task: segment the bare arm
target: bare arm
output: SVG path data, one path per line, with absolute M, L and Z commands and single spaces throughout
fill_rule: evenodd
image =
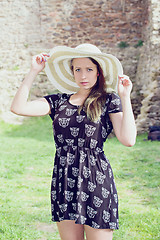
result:
M 119 91 L 119 95 L 121 99 L 122 104 L 123 114 L 122 112 L 110 114 L 110 119 L 111 119 L 116 136 L 121 143 L 126 146 L 132 146 L 135 144 L 137 131 L 136 132 L 136 127 L 133 113 L 131 103 L 130 97 L 130 93 L 132 88 L 132 84 L 128 77 L 124 75 L 123 74 L 124 78 L 119 78 L 119 86 L 118 84 Z
M 11 107 L 11 111 L 16 114 L 24 116 L 41 116 L 46 115 L 50 113 L 50 107 L 48 103 L 45 99 L 46 98 L 41 98 L 37 100 L 32 101 L 28 101 L 28 98 L 30 90 L 32 86 L 32 84 L 39 72 L 42 71 L 45 66 L 46 57 L 47 59 L 48 55 L 46 54 L 39 54 L 41 55 L 34 56 L 32 59 L 32 63 L 31 68 L 29 72 L 26 76 L 20 87 L 17 92 L 13 100 Z

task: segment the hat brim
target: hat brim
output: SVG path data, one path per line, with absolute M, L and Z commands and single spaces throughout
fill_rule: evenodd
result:
M 84 52 L 74 48 L 72 48 L 65 46 L 58 46 L 52 49 L 51 49 L 50 53 L 49 53 L 51 57 L 47 60 L 46 64 L 45 71 L 48 77 L 48 78 L 55 87 L 57 89 L 61 92 L 66 93 L 74 93 L 78 91 L 79 89 L 78 85 L 75 82 L 74 76 L 73 76 L 71 68 L 71 60 L 75 58 L 79 58 L 90 57 L 96 60 L 100 65 L 103 71 L 107 86 L 107 92 L 117 92 L 118 76 L 123 74 L 123 69 L 121 64 L 119 60 L 114 56 L 110 54 L 100 53 Z

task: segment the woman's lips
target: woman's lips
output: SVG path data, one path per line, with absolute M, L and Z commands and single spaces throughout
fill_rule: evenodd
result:
M 87 82 L 81 82 L 82 85 L 87 85 L 89 83 Z

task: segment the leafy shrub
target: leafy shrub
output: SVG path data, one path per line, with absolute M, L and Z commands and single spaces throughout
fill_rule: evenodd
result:
M 143 40 L 139 40 L 137 44 L 133 46 L 135 47 L 135 48 L 143 46 L 143 42 L 145 42 Z
M 125 48 L 129 46 L 130 45 L 126 42 L 125 41 L 121 41 L 118 45 L 119 48 Z

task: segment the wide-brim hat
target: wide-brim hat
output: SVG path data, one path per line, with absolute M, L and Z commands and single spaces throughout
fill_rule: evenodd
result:
M 48 77 L 51 82 L 55 87 L 57 89 L 61 92 L 66 93 L 73 93 L 78 92 L 79 88 L 75 81 L 71 68 L 71 60 L 75 58 L 79 58 L 90 57 L 96 60 L 100 65 L 103 71 L 103 74 L 105 78 L 107 86 L 107 92 L 117 92 L 118 76 L 123 74 L 123 69 L 121 64 L 119 60 L 114 56 L 110 54 L 106 54 L 101 52 L 99 48 L 98 49 L 95 45 L 89 44 L 82 44 L 74 48 L 72 48 L 65 46 L 58 46 L 53 48 L 50 52 L 50 56 L 46 63 L 45 71 Z

